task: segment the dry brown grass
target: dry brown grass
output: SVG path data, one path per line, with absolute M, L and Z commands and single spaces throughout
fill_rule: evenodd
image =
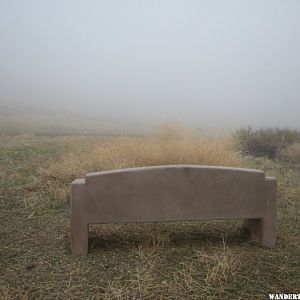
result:
M 234 253 L 230 250 L 225 248 L 214 253 L 207 253 L 203 251 L 198 251 L 192 256 L 179 264 L 176 271 L 169 278 L 161 280 L 157 280 L 160 266 L 161 268 L 163 259 L 158 249 L 148 253 L 143 249 L 139 250 L 137 254 L 137 263 L 131 281 L 121 285 L 119 281 L 113 281 L 109 283 L 105 294 L 104 299 L 152 299 L 154 294 L 160 289 L 160 299 L 175 299 L 186 298 L 190 294 L 195 298 L 195 291 L 202 291 L 202 298 L 208 298 L 215 292 L 212 287 L 220 286 L 220 295 L 225 282 L 236 275 L 240 264 L 240 259 L 239 255 Z M 208 268 L 211 271 L 207 272 Z
M 288 291 L 296 293 L 300 282 L 299 263 L 300 243 L 299 238 L 300 170 L 293 165 L 285 169 L 280 161 L 254 160 L 250 157 L 242 161 L 238 153 L 234 152 L 230 138 L 210 139 L 196 137 L 169 126 L 161 129 L 158 135 L 147 138 L 121 137 L 117 138 L 67 137 L 15 137 L 0 140 L 0 191 L 0 295 L 0 299 L 189 299 L 266 299 L 268 292 Z M 267 249 L 240 232 L 241 221 L 227 221 L 90 225 L 94 235 L 89 242 L 89 254 L 87 258 L 73 257 L 70 250 L 69 205 L 65 200 L 69 195 L 69 183 L 72 178 L 81 176 L 88 172 L 117 167 L 169 163 L 195 163 L 205 164 L 244 165 L 265 169 L 268 175 L 276 176 L 278 183 L 278 222 L 277 245 L 275 249 Z M 114 158 L 118 163 L 112 165 Z
M 202 290 L 204 295 L 208 296 L 212 293 L 224 292 L 221 290 L 226 286 L 239 270 L 241 263 L 241 259 L 240 254 L 227 247 L 224 242 L 224 247 L 216 249 L 212 252 L 203 250 L 196 250 L 194 254 L 183 263 L 175 274 L 176 282 L 177 293 L 182 294 L 184 290 L 190 291 L 195 290 Z M 219 287 L 219 291 L 213 290 Z
M 136 167 L 156 165 L 185 164 L 219 165 L 228 166 L 240 166 L 242 161 L 240 156 L 233 148 L 233 141 L 230 137 L 220 138 L 208 138 L 193 136 L 184 132 L 180 127 L 173 127 L 168 125 L 159 129 L 159 133 L 153 137 L 140 138 L 134 137 L 119 137 L 103 139 L 93 142 L 87 145 L 81 145 L 76 141 L 77 145 L 73 145 L 72 150 L 65 152 L 58 161 L 51 165 L 45 170 L 40 170 L 45 177 L 63 183 L 70 182 L 73 178 L 81 177 L 90 172 L 132 167 Z

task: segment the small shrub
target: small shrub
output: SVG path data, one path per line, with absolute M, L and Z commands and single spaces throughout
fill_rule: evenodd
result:
M 258 157 L 266 157 L 270 159 L 277 158 L 282 151 L 287 147 L 292 144 L 300 141 L 300 133 L 298 130 L 271 128 L 255 130 L 250 127 L 246 129 L 240 129 L 236 132 L 235 136 L 238 148 L 242 153 L 246 155 L 250 155 Z
M 294 143 L 288 146 L 284 149 L 283 150 L 281 154 L 281 157 L 285 160 L 295 163 L 300 163 L 300 143 L 298 142 L 296 143 Z

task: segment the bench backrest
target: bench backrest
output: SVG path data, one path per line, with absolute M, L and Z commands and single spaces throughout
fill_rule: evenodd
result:
M 267 206 L 265 176 L 263 172 L 258 170 L 236 168 L 186 165 L 165 166 L 134 168 L 87 174 L 84 180 L 75 181 L 72 187 L 81 189 L 85 201 L 81 204 L 83 213 L 87 215 L 90 223 L 137 222 L 194 220 L 240 218 L 257 218 L 263 216 Z

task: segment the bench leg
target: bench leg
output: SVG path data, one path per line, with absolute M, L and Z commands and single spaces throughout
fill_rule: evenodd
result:
M 252 240 L 256 239 L 260 239 L 261 235 L 262 221 L 261 219 L 245 219 L 243 224 L 243 228 L 247 230 L 250 233 L 251 237 Z
M 85 186 L 84 182 L 75 182 L 72 184 L 71 197 L 71 243 L 72 253 L 75 255 L 79 255 L 86 256 L 88 252 L 88 224 L 84 214 L 85 210 L 84 204 L 85 202 Z
M 276 221 L 270 216 L 266 216 L 266 217 L 262 219 L 261 239 L 262 245 L 267 247 L 271 248 L 275 247 L 276 235 Z
M 267 216 L 261 219 L 247 219 L 244 221 L 243 228 L 245 228 L 251 234 L 251 238 L 252 240 L 256 239 L 260 240 L 263 246 L 271 248 L 275 247 L 276 233 L 276 219 L 275 219 L 270 216 Z
M 265 216 L 262 219 L 262 230 L 261 234 L 262 244 L 267 247 L 275 247 L 276 235 L 277 210 L 277 203 L 276 186 L 276 182 L 274 178 L 268 177 L 266 177 L 266 191 L 267 207 Z
M 72 249 L 72 253 L 75 255 L 87 256 L 88 252 L 88 224 L 80 223 L 77 219 L 77 223 L 74 219 L 74 222 L 71 222 L 71 237 L 72 241 L 71 245 Z
M 258 237 L 261 241 L 262 245 L 271 248 L 275 247 L 276 235 L 276 221 L 277 217 L 276 190 L 276 181 L 272 178 L 266 176 L 266 191 L 265 195 L 267 203 L 265 215 L 261 218 L 253 219 L 246 219 L 244 222 L 243 227 L 247 229 L 251 234 L 252 239 Z

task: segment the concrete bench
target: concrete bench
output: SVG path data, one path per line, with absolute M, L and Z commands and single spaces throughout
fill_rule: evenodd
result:
M 88 225 L 98 223 L 115 223 L 200 220 L 221 219 L 245 219 L 244 225 L 251 233 L 259 236 L 263 245 L 269 247 L 275 247 L 276 229 L 276 180 L 271 177 L 265 177 L 264 171 L 248 169 L 192 165 L 170 165 L 161 166 L 134 168 L 92 173 L 88 174 L 82 179 L 77 179 L 72 183 L 71 204 L 71 225 L 72 253 L 79 255 L 87 255 L 88 249 Z

